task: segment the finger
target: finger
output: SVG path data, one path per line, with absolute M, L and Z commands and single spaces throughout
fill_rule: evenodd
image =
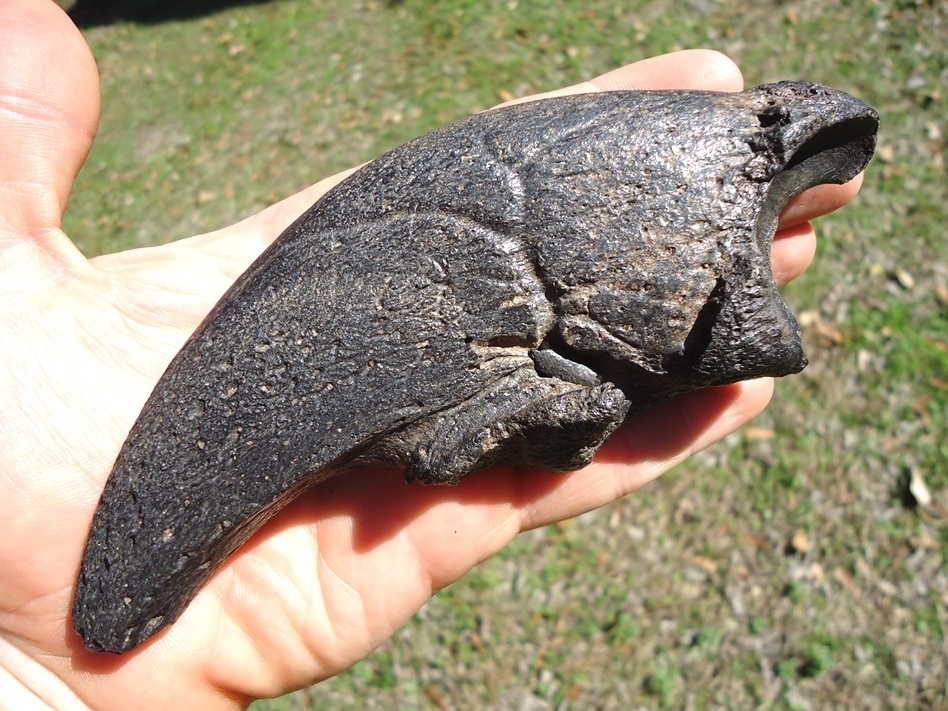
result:
M 595 509 L 640 488 L 692 455 L 733 432 L 760 414 L 769 402 L 773 392 L 773 379 L 764 378 L 721 387 L 705 389 L 679 396 L 629 417 L 622 426 L 601 448 L 593 465 L 570 475 L 555 489 L 542 490 L 542 482 L 532 479 L 525 483 L 525 505 L 521 507 L 521 530 L 538 527 Z M 537 487 L 540 493 L 533 496 L 530 487 Z
M 714 50 L 685 50 L 649 58 L 613 70 L 591 80 L 567 87 L 506 102 L 500 106 L 566 95 L 604 91 L 641 90 L 684 90 L 739 91 L 743 88 L 743 78 L 739 69 L 727 56 L 715 51 Z
M 94 61 L 84 39 L 63 11 L 55 3 L 30 0 L 1 0 L 0 11 L 0 138 L 0 266 L 61 268 L 82 258 L 58 228 L 75 178 L 91 146 L 98 119 L 99 104 L 98 81 Z M 10 246 L 27 247 L 11 251 Z
M 820 185 L 802 193 L 788 203 L 781 214 L 778 229 L 782 229 L 799 225 L 815 218 L 832 212 L 842 207 L 854 198 L 860 189 L 863 181 L 863 174 L 859 174 L 856 178 L 842 185 Z
M 772 245 L 771 255 L 772 271 L 777 285 L 781 287 L 800 276 L 809 266 L 815 256 L 817 241 L 815 233 L 812 227 L 807 221 L 777 232 Z
M 320 181 L 306 189 L 287 198 L 252 217 L 247 221 L 247 225 L 263 244 L 269 243 L 301 214 L 335 186 L 357 171 L 362 166 L 357 166 Z
M 516 100 L 509 104 L 562 95 L 600 91 L 637 89 L 697 89 L 735 91 L 742 89 L 743 79 L 737 66 L 723 54 L 710 50 L 686 50 L 647 59 L 613 70 L 594 79 L 561 89 Z M 274 205 L 246 221 L 243 225 L 264 247 L 297 217 L 336 184 L 352 174 L 353 169 L 322 181 Z M 226 233 L 213 233 L 196 239 L 209 246 L 216 240 L 226 238 Z
M 806 191 L 792 200 L 785 208 L 781 215 L 771 251 L 772 272 L 778 286 L 783 286 L 801 275 L 809 266 L 815 256 L 817 243 L 815 232 L 809 220 L 837 210 L 853 199 L 861 187 L 864 175 L 861 174 L 844 185 L 821 185 Z
M 566 475 L 506 468 L 476 474 L 455 487 L 409 487 L 392 471 L 362 470 L 319 483 L 267 524 L 209 587 L 221 591 L 228 604 L 224 630 L 229 642 L 219 647 L 228 656 L 228 668 L 246 658 L 260 658 L 260 648 L 278 648 L 292 641 L 300 644 L 300 658 L 324 647 L 342 632 L 350 657 L 315 655 L 321 664 L 315 675 L 328 676 L 356 661 L 403 623 L 432 593 L 458 579 L 478 563 L 502 549 L 518 532 L 569 518 L 611 502 L 645 484 L 691 454 L 736 429 L 761 411 L 772 394 L 772 380 L 766 379 L 693 393 L 674 399 L 631 419 L 603 448 L 593 465 Z M 267 591 L 267 599 L 279 601 L 283 596 L 299 597 L 299 590 L 321 590 L 321 605 L 273 604 L 285 617 L 273 614 L 261 624 L 258 600 L 233 596 L 234 578 L 247 578 L 242 586 Z M 199 596 L 180 620 L 185 623 L 211 596 Z M 240 644 L 249 645 L 259 653 L 233 656 Z M 185 625 L 179 624 L 165 639 L 186 634 Z M 358 620 L 358 624 L 338 626 L 338 620 Z M 313 560 L 299 566 L 301 551 Z
M 743 78 L 739 69 L 727 56 L 712 50 L 696 49 L 676 52 L 649 58 L 611 71 L 592 80 L 557 92 L 550 92 L 551 95 L 589 91 L 639 90 L 662 90 L 666 89 L 722 91 L 740 91 L 743 87 Z

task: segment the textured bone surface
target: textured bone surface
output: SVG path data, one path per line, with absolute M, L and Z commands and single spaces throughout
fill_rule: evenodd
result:
M 792 374 L 806 366 L 796 322 L 777 292 L 770 267 L 770 246 L 781 210 L 792 197 L 815 184 L 847 182 L 866 166 L 874 148 L 878 117 L 873 110 L 847 95 L 820 85 L 784 82 L 733 94 L 698 92 L 613 92 L 548 99 L 490 111 L 416 139 L 382 156 L 331 190 L 283 233 L 229 290 L 170 364 L 127 437 L 94 515 L 74 598 L 74 627 L 90 649 L 123 653 L 174 621 L 225 559 L 305 487 L 358 465 L 387 464 L 405 468 L 408 479 L 428 484 L 454 484 L 473 471 L 505 461 L 559 472 L 583 467 L 627 415 L 677 393 L 750 378 Z

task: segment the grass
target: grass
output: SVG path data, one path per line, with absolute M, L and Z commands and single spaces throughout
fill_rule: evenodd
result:
M 751 3 L 728 0 L 675 3 L 673 11 L 656 2 L 474 2 L 465 0 L 333 3 L 282 1 L 236 7 L 198 19 L 87 28 L 102 74 L 104 111 L 100 138 L 74 192 L 65 227 L 88 255 L 168 241 L 231 223 L 326 175 L 371 158 L 406 139 L 504 99 L 570 83 L 635 59 L 683 47 L 712 46 L 738 59 L 750 84 L 782 78 L 813 78 L 852 92 L 877 107 L 884 118 L 879 150 L 857 203 L 819 223 L 820 247 L 815 265 L 785 295 L 803 321 L 810 367 L 780 384 L 774 404 L 759 420 L 632 497 L 571 522 L 529 533 L 430 602 L 388 645 L 337 678 L 285 698 L 255 704 L 257 711 L 319 708 L 768 708 L 938 709 L 948 705 L 948 563 L 948 259 L 945 248 L 948 196 L 945 162 L 948 102 L 948 10 L 943 3 L 920 0 L 843 0 Z M 932 502 L 922 506 L 909 489 L 912 471 L 925 480 Z

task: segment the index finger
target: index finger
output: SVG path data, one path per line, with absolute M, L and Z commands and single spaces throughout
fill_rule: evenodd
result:
M 744 80 L 739 68 L 729 57 L 717 51 L 702 49 L 692 49 L 651 57 L 610 71 L 593 79 L 565 88 L 527 97 L 514 101 L 519 102 L 566 95 L 601 91 L 670 90 L 739 91 L 743 89 Z
M 593 79 L 560 89 L 515 100 L 507 103 L 519 103 L 558 96 L 603 91 L 628 90 L 687 89 L 719 91 L 740 91 L 743 86 L 743 78 L 739 69 L 727 56 L 712 50 L 696 49 L 676 52 L 642 60 L 608 72 Z M 264 229 L 266 233 L 260 235 L 261 240 L 271 240 L 305 210 L 336 184 L 351 174 L 350 170 L 322 181 L 276 204 L 254 217 L 255 229 Z

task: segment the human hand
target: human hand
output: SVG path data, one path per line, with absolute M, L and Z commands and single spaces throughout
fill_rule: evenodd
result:
M 12 708 L 232 708 L 326 678 L 355 663 L 390 636 L 434 593 L 498 551 L 520 531 L 574 516 L 623 496 L 754 417 L 770 400 L 771 381 L 756 381 L 689 394 L 632 417 L 602 449 L 595 464 L 566 476 L 504 468 L 478 474 L 454 488 L 408 486 L 390 471 L 359 472 L 358 480 L 340 477 L 310 490 L 268 523 L 212 579 L 173 626 L 139 649 L 119 657 L 88 652 L 72 631 L 68 613 L 83 545 L 98 497 L 122 441 L 165 366 L 232 281 L 286 225 L 343 176 L 327 180 L 229 229 L 162 246 L 84 260 L 59 227 L 72 184 L 92 141 L 98 118 L 98 85 L 94 63 L 80 35 L 54 4 L 31 0 L 0 0 L 0 343 L 0 637 L 0 698 Z M 690 88 L 737 90 L 743 87 L 738 69 L 721 55 L 698 50 L 646 60 L 557 93 L 636 88 Z M 843 205 L 859 187 L 853 184 L 809 191 L 786 209 L 773 250 L 774 272 L 782 284 L 799 274 L 811 260 L 816 239 L 805 220 Z

